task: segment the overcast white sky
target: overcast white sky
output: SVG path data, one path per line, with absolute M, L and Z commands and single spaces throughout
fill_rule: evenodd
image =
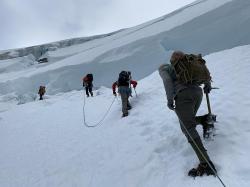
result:
M 111 32 L 123 28 L 134 26 L 169 13 L 181 7 L 194 1 L 195 0 L 0 0 L 0 21 L 1 25 L 0 30 L 0 50 L 40 44 L 69 38 L 87 36 L 98 34 Z

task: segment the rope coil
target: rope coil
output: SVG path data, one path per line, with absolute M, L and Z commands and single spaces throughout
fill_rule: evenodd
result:
M 116 99 L 116 97 L 113 98 L 115 99 L 113 99 L 111 104 L 108 108 L 108 109 L 105 113 L 104 115 L 99 122 L 98 122 L 93 125 L 89 125 L 89 123 L 87 123 L 86 118 L 85 108 L 86 106 L 86 96 L 84 93 L 84 100 L 83 109 L 83 113 L 84 125 L 89 128 L 93 128 L 101 125 L 109 113 Z

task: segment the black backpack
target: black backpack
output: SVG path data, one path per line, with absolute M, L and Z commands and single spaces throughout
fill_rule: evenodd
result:
M 93 81 L 93 74 L 87 74 L 88 81 L 91 82 Z
M 120 72 L 118 80 L 118 86 L 129 86 L 130 76 L 128 72 L 127 71 L 124 71 Z

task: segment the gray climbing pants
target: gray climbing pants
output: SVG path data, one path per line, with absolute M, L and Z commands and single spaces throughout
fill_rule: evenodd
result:
M 123 114 L 127 115 L 128 113 L 128 108 L 131 107 L 129 101 L 129 94 L 125 93 L 120 93 L 122 102 L 122 110 Z
M 203 145 L 200 137 L 196 129 L 197 122 L 195 121 L 196 114 L 200 106 L 202 100 L 203 92 L 202 94 L 202 89 L 198 86 L 191 86 L 189 87 L 184 89 L 177 94 L 175 100 L 176 109 L 175 110 L 180 122 L 182 131 L 187 138 L 189 143 L 190 143 L 198 158 L 200 162 L 205 162 L 206 160 L 210 161 L 210 159 L 208 155 L 206 150 Z M 190 137 L 191 135 L 192 139 Z M 193 138 L 194 142 L 192 140 Z

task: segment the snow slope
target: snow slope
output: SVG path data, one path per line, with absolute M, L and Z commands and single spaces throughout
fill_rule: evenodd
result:
M 205 177 L 193 179 L 186 175 L 188 170 L 198 163 L 191 148 L 182 134 L 175 114 L 167 109 L 164 89 L 158 73 L 156 72 L 139 82 L 137 91 L 138 97 L 132 97 L 131 102 L 133 107 L 128 118 L 121 118 L 120 99 L 113 106 L 110 113 L 102 125 L 96 128 L 86 128 L 83 123 L 82 109 L 83 101 L 83 95 L 81 91 L 74 91 L 49 97 L 45 100 L 20 105 L 8 111 L 0 113 L 0 187 L 52 187 L 56 186 L 65 187 L 73 186 L 78 187 L 160 187 L 164 186 L 171 187 L 185 186 L 202 187 L 221 186 L 217 179 L 213 177 Z M 218 170 L 219 174 L 228 187 L 248 187 L 250 183 L 249 154 L 250 138 L 249 114 L 250 102 L 249 87 L 250 59 L 250 45 L 215 53 L 205 57 L 213 76 L 214 85 L 221 88 L 211 93 L 211 101 L 213 112 L 218 115 L 217 135 L 214 141 L 204 142 Z M 107 88 L 100 88 L 96 93 L 96 97 L 87 99 L 87 122 L 97 122 L 113 100 L 112 91 Z M 206 114 L 206 106 L 204 101 L 198 114 Z
M 160 64 L 167 60 L 172 50 L 179 49 L 187 52 L 208 54 L 214 52 L 242 45 L 250 44 L 250 0 L 201 0 L 195 2 L 172 13 L 141 25 L 97 38 L 94 37 L 89 41 L 66 47 L 49 50 L 43 56 L 49 57 L 49 63 L 45 64 L 38 64 L 34 62 L 34 65 L 13 71 L 4 70 L 0 69 L 3 73 L 0 74 L 0 95 L 10 98 L 9 95 L 17 97 L 27 97 L 36 93 L 39 85 L 47 85 L 47 94 L 55 94 L 68 91 L 81 89 L 81 79 L 83 75 L 89 72 L 93 72 L 95 76 L 95 86 L 99 87 L 103 85 L 110 87 L 111 83 L 116 79 L 119 71 L 126 69 L 133 71 L 136 79 L 142 79 L 155 71 Z M 32 98 L 27 99 L 32 101 Z

